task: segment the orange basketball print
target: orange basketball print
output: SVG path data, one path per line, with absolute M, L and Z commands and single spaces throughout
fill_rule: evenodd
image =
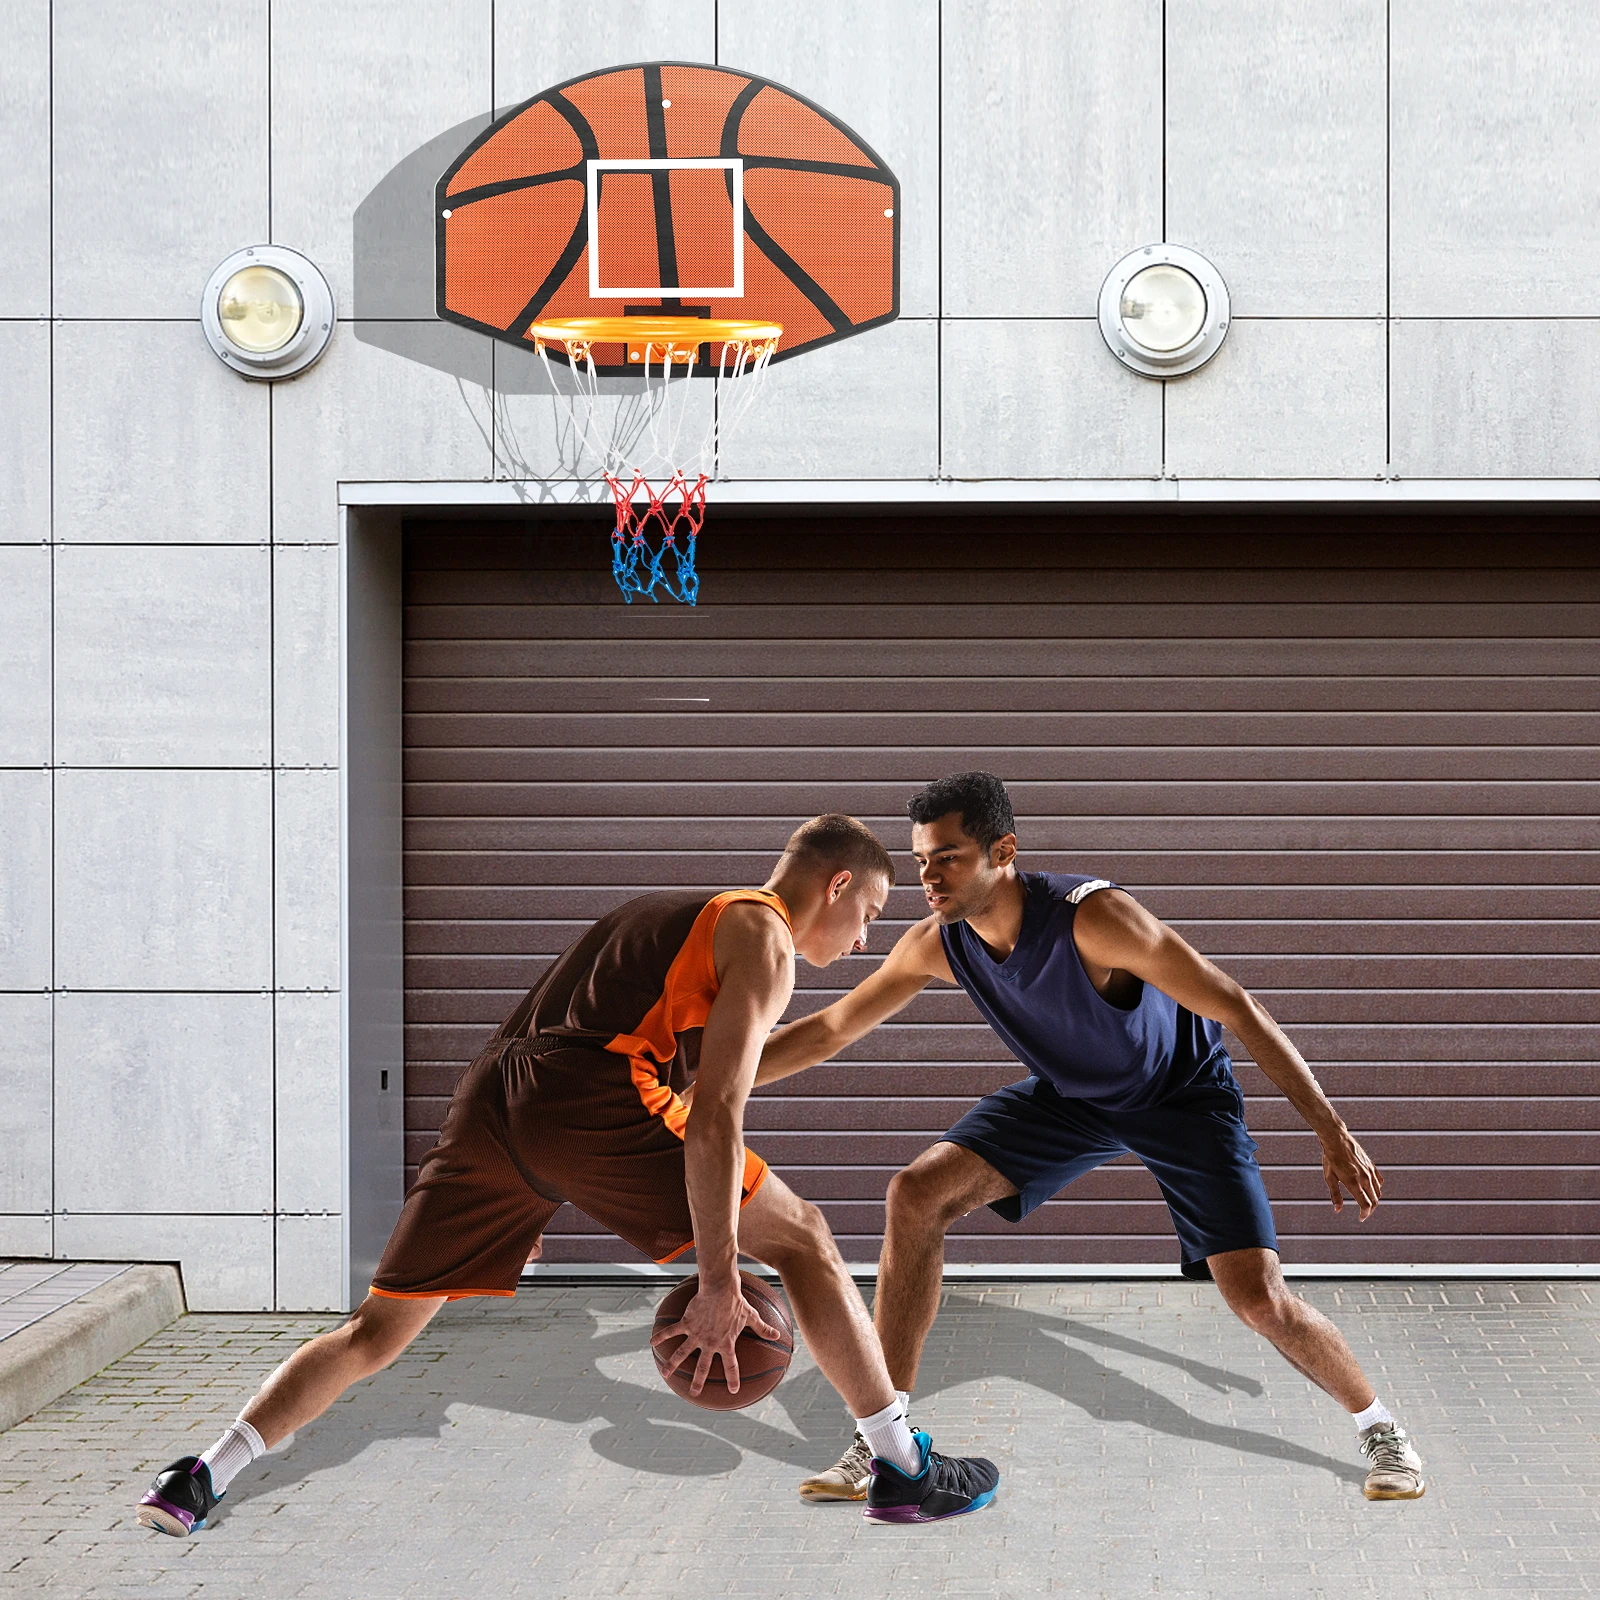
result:
M 750 74 L 696 63 L 648 63 L 591 73 L 538 94 L 489 126 L 448 169 L 437 186 L 438 311 L 442 318 L 527 345 L 534 321 L 644 313 L 767 320 L 783 325 L 777 360 L 893 320 L 899 309 L 899 183 L 866 142 L 802 95 Z M 601 371 L 625 371 L 623 346 L 595 346 Z

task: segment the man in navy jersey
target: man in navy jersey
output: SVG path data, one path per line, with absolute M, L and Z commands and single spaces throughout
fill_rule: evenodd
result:
M 1383 1179 L 1328 1100 L 1297 1050 L 1259 1002 L 1105 878 L 1019 871 L 1013 810 L 999 778 L 974 771 L 937 781 L 911 799 L 912 846 L 931 915 L 907 930 L 879 970 L 828 1008 L 777 1031 L 766 1044 L 755 1082 L 769 1082 L 827 1059 L 905 1006 L 931 980 L 959 983 L 1031 1076 L 984 1098 L 890 1184 L 874 1321 L 901 1401 L 911 1390 L 941 1288 L 944 1232 L 978 1204 L 1015 1223 L 1084 1173 L 1131 1150 L 1161 1185 L 1179 1239 L 1184 1276 L 1213 1279 L 1233 1312 L 1355 1416 L 1369 1499 L 1412 1499 L 1425 1492 L 1420 1459 L 1331 1321 L 1288 1290 L 1281 1274 L 1273 1220 L 1222 1032 L 1226 1025 L 1319 1137 L 1327 1190 L 1335 1212 L 1351 1197 L 1363 1221 L 1379 1202 Z M 807 1499 L 858 1499 L 864 1496 L 871 1455 L 859 1437 L 839 1463 L 800 1486 Z

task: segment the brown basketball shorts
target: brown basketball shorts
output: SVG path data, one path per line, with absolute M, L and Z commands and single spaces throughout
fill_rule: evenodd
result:
M 424 1159 L 370 1286 L 378 1296 L 424 1298 L 512 1294 L 530 1251 L 563 1200 L 568 1202 L 659 1263 L 691 1249 L 694 1234 L 686 1187 L 683 1131 L 688 1108 L 658 1077 L 654 1063 L 591 1047 L 553 1047 L 543 1040 L 517 1042 L 478 1057 L 455 1090 L 438 1142 Z M 746 1204 L 767 1176 L 767 1164 L 747 1148 L 742 1187 Z

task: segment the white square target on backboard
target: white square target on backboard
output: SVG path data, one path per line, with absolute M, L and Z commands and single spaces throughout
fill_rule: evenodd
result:
M 590 297 L 597 299 L 654 299 L 662 296 L 740 298 L 744 295 L 743 159 L 737 158 L 590 159 L 586 164 Z M 677 232 L 659 227 L 660 217 L 695 218 L 697 226 Z

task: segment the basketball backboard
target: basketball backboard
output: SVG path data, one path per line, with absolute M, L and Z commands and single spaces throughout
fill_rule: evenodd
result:
M 543 91 L 499 118 L 451 164 L 436 188 L 439 316 L 526 347 L 536 320 L 657 314 L 770 321 L 784 328 L 774 361 L 894 320 L 899 308 L 899 183 L 866 142 L 806 98 L 756 75 L 704 64 L 661 62 L 606 68 Z M 628 371 L 625 345 L 597 345 L 593 359 L 602 375 Z M 717 371 L 715 351 L 698 370 Z

